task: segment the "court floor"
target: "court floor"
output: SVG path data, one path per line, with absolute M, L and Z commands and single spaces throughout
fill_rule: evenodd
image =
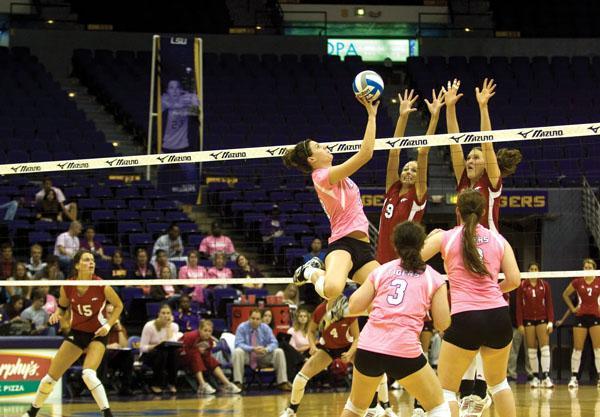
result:
M 288 396 L 283 394 L 262 395 L 202 397 L 168 398 L 143 397 L 139 396 L 134 399 L 125 400 L 114 397 L 111 404 L 115 417 L 151 416 L 156 417 L 164 416 L 197 417 L 201 416 L 220 417 L 230 416 L 243 417 L 277 417 L 287 404 Z M 572 393 L 563 385 L 551 390 L 532 390 L 524 385 L 513 386 L 517 403 L 517 416 L 521 417 L 600 417 L 600 391 L 594 386 L 583 386 Z M 310 393 L 306 395 L 299 410 L 298 417 L 324 417 L 339 416 L 347 398 L 348 392 L 327 392 L 325 393 Z M 39 417 L 86 417 L 101 416 L 95 404 L 88 398 L 84 401 L 45 406 L 40 412 Z M 394 410 L 402 417 L 410 417 L 412 409 L 412 400 L 407 393 L 400 391 L 390 391 L 390 397 Z M 0 404 L 0 417 L 20 417 L 27 408 L 26 404 Z M 484 413 L 484 417 L 491 417 L 495 415 L 492 408 Z

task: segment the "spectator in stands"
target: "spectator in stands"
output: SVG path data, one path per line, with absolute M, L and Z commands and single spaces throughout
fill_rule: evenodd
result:
M 171 285 L 153 285 L 150 291 L 150 297 L 154 300 L 162 301 L 166 301 L 169 305 L 173 305 L 180 297 L 181 288 L 177 286 Z M 171 274 L 171 270 L 169 266 L 163 266 L 160 270 L 160 279 L 167 280 L 175 279 Z
M 42 246 L 36 243 L 30 247 L 30 259 L 28 264 L 26 264 L 27 271 L 30 277 L 34 277 L 38 272 L 42 270 L 46 267 L 46 263 L 42 261 L 43 250 Z
M 153 370 L 152 385 L 149 387 L 154 394 L 158 394 L 162 393 L 162 388 L 167 384 L 167 389 L 172 393 L 176 393 L 177 357 L 177 350 L 170 348 L 164 348 L 160 346 L 164 342 L 173 342 L 178 340 L 181 336 L 178 325 L 173 321 L 172 310 L 170 306 L 165 303 L 161 307 L 157 318 L 146 323 L 143 328 L 140 342 L 141 360 Z
M 54 191 L 57 200 L 61 207 L 63 213 L 72 221 L 77 220 L 77 206 L 75 202 L 71 202 L 67 204 L 65 204 L 66 199 L 64 194 L 61 189 L 52 186 L 52 181 L 49 177 L 45 177 L 42 184 L 42 188 L 35 196 L 35 200 L 37 204 L 42 201 L 47 193 L 51 191 Z
M 171 273 L 171 277 L 177 277 L 177 269 L 174 263 L 170 262 L 168 258 L 165 250 L 158 249 L 155 254 L 154 268 L 157 273 L 161 273 L 160 272 L 164 266 L 169 267 Z
M 5 241 L 0 247 L 1 252 L 0 267 L 0 279 L 5 279 L 11 276 L 14 270 L 15 265 L 16 261 L 13 255 L 13 248 L 11 244 Z
M 34 287 L 33 291 L 39 291 L 43 295 L 44 299 L 44 303 L 43 307 L 46 312 L 49 316 L 55 312 L 57 308 L 57 298 L 53 295 L 49 293 L 49 286 L 42 286 Z
M 114 253 L 111 259 L 110 272 L 108 276 L 114 279 L 126 279 L 128 275 L 128 271 L 124 263 L 124 257 L 122 251 L 117 249 Z
M 292 284 L 288 284 L 284 290 L 285 291 L 277 291 L 276 296 L 282 297 L 284 304 L 288 304 L 291 308 L 295 308 L 300 304 L 299 298 L 299 294 L 297 285 Z
M 23 309 L 24 305 L 24 299 L 20 295 L 16 295 L 11 298 L 11 301 L 4 304 L 0 311 L 0 323 L 4 323 L 10 321 L 20 320 L 21 319 L 20 315 Z
M 54 250 L 54 254 L 58 257 L 61 270 L 68 272 L 69 267 L 74 256 L 80 250 L 80 242 L 78 236 L 81 232 L 82 226 L 78 221 L 71 221 L 68 231 L 62 233 L 57 237 Z
M 38 201 L 36 204 L 36 219 L 43 221 L 54 222 L 58 221 L 59 222 L 63 222 L 62 212 L 63 214 L 63 209 L 60 203 L 58 202 L 56 194 L 54 190 L 50 189 L 44 196 L 42 200 Z
M 0 210 L 6 209 L 3 219 L 8 222 L 14 220 L 14 218 L 18 209 L 19 204 L 17 200 L 13 200 L 2 204 L 0 204 Z
M 188 252 L 187 261 L 187 265 L 180 268 L 178 279 L 200 279 L 208 277 L 208 272 L 203 266 L 199 265 L 199 253 L 195 249 Z M 204 289 L 207 285 L 189 285 L 186 287 L 193 288 L 191 295 L 192 299 L 200 304 L 205 304 Z
M 21 318 L 30 321 L 32 325 L 31 335 L 45 335 L 54 336 L 57 330 L 53 327 L 48 325 L 48 321 L 49 317 L 48 313 L 44 310 L 45 296 L 43 292 L 38 290 L 34 290 L 31 297 L 32 304 L 21 313 Z
M 318 257 L 323 263 L 326 253 L 326 252 L 322 250 L 322 240 L 319 238 L 314 238 L 309 248 L 309 252 L 303 255 L 303 262 L 305 263 L 314 257 Z
M 288 380 L 285 357 L 283 350 L 278 347 L 278 343 L 270 327 L 261 321 L 261 312 L 258 308 L 252 310 L 249 320 L 239 325 L 236 332 L 235 343 L 235 348 L 232 358 L 234 383 L 241 388 L 243 382 L 244 366 L 249 365 L 252 369 L 256 369 L 260 367 L 274 367 L 276 374 L 276 379 L 278 388 L 285 391 L 291 391 L 291 385 Z
M 189 295 L 182 295 L 179 300 L 178 309 L 174 313 L 174 320 L 178 325 L 181 331 L 187 332 L 192 331 L 198 329 L 198 315 L 192 311 L 191 306 L 191 301 Z
M 166 253 L 168 258 L 177 260 L 183 256 L 183 243 L 180 234 L 180 230 L 176 223 L 171 223 L 167 231 L 167 233 L 159 237 L 156 241 L 153 248 L 153 254 L 157 255 L 156 254 L 158 250 L 164 250 Z
M 266 324 L 273 332 L 275 329 L 275 324 L 273 320 L 273 314 L 271 310 L 267 308 L 261 310 L 261 317 L 262 323 Z
M 103 369 L 101 373 L 105 375 L 104 366 L 113 371 L 113 376 L 115 371 L 119 371 L 119 380 L 120 382 L 119 395 L 124 396 L 128 396 L 132 394 L 131 388 L 131 384 L 133 372 L 134 358 L 133 351 L 128 349 L 128 333 L 126 328 L 118 320 L 112 327 L 108 334 L 107 352 L 103 364 Z M 105 308 L 106 319 L 110 319 L 115 307 L 111 304 L 107 304 Z
M 237 268 L 233 272 L 233 278 L 261 278 L 264 276 L 260 270 L 243 255 L 239 255 L 236 260 Z M 262 288 L 264 284 L 260 283 L 252 284 L 254 283 L 243 284 L 243 287 L 254 288 Z
M 107 261 L 112 259 L 111 257 L 105 254 L 101 242 L 95 239 L 95 227 L 90 225 L 85 228 L 84 237 L 80 243 L 81 249 L 86 249 L 93 253 L 95 256 Z
M 225 253 L 217 253 L 214 257 L 213 262 L 213 266 L 208 269 L 207 273 L 209 278 L 233 278 L 233 273 L 230 268 L 226 267 Z
M 64 280 L 65 276 L 59 267 L 59 258 L 53 255 L 48 255 L 46 258 L 46 265 L 43 269 L 39 271 L 34 275 L 34 279 L 39 280 L 43 279 L 52 280 Z
M 310 317 L 309 311 L 301 307 L 297 313 L 293 323 L 293 327 L 289 328 L 287 333 L 291 335 L 290 344 L 297 351 L 308 357 L 309 355 L 310 342 L 308 338 L 308 328 Z
M 147 261 L 149 260 L 148 254 L 145 248 L 138 248 L 136 251 L 136 260 L 135 264 L 130 272 L 128 276 L 134 279 L 157 279 L 157 274 L 153 265 Z M 145 296 L 149 295 L 152 286 L 141 286 Z
M 202 240 L 199 247 L 199 251 L 204 257 L 211 258 L 217 253 L 223 253 L 231 259 L 235 259 L 235 249 L 231 239 L 227 236 L 223 235 L 220 223 L 218 221 L 214 221 L 211 226 L 211 234 Z
M 22 296 L 26 300 L 30 299 L 32 290 L 32 286 L 6 286 L 6 290 L 10 299 L 16 295 Z M 29 280 L 30 278 L 27 272 L 26 264 L 22 262 L 17 262 L 14 269 L 13 274 L 6 280 L 16 280 L 20 281 L 25 280 Z
M 215 344 L 215 340 L 212 336 L 213 328 L 213 323 L 209 320 L 203 320 L 200 325 L 199 329 L 185 333 L 181 340 L 183 343 L 183 354 L 181 358 L 183 366 L 192 370 L 196 377 L 198 382 L 198 394 L 214 394 L 216 389 L 204 380 L 203 372 L 209 371 L 213 373 L 222 385 L 222 390 L 227 393 L 237 394 L 242 391 L 239 387 L 229 381 L 223 372 L 218 361 L 213 356 L 211 352 Z

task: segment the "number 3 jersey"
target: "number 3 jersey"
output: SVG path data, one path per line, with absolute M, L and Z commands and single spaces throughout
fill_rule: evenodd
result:
M 399 195 L 402 185 L 402 181 L 396 181 L 390 188 L 386 194 L 384 203 L 380 217 L 379 230 L 376 259 L 381 265 L 397 258 L 393 245 L 391 241 L 393 229 L 398 224 L 405 221 L 412 221 L 420 223 L 423 217 L 427 200 L 427 193 L 418 201 L 415 187 L 411 187 L 407 193 Z
M 435 293 L 445 282 L 444 277 L 428 265 L 423 273 L 415 273 L 403 270 L 399 260 L 394 260 L 379 267 L 372 272 L 368 279 L 373 285 L 376 291 L 368 321 L 359 336 L 358 348 L 368 351 L 406 358 L 415 358 L 423 353 L 419 337 L 431 305 L 432 298 Z
M 328 349 L 340 349 L 349 348 L 353 340 L 349 333 L 350 327 L 357 317 L 348 317 L 332 323 L 322 332 L 319 342 L 322 346 Z M 317 307 L 313 313 L 312 320 L 318 326 L 326 312 L 326 303 L 322 303 Z
M 84 332 L 93 333 L 101 327 L 107 322 L 104 313 L 106 302 L 104 291 L 104 286 L 89 286 L 85 292 L 81 295 L 79 294 L 76 286 L 64 286 L 63 288 L 70 303 L 71 313 L 71 329 Z M 101 278 L 94 275 L 92 280 L 101 280 Z

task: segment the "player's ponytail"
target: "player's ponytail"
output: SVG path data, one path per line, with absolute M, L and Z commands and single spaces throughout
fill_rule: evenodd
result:
M 419 224 L 411 221 L 407 221 L 395 226 L 392 237 L 394 246 L 400 259 L 402 268 L 408 272 L 421 273 L 426 269 L 426 264 L 421 257 L 420 251 L 423 247 L 426 236 L 423 227 Z
M 457 203 L 459 212 L 463 222 L 462 249 L 463 263 L 467 269 L 477 274 L 486 275 L 490 275 L 484 263 L 483 258 L 477 250 L 476 239 L 476 228 L 484 212 L 485 205 L 485 201 L 482 195 L 478 192 L 468 188 L 459 194 Z
M 517 166 L 522 160 L 522 156 L 521 152 L 517 149 L 506 148 L 502 148 L 498 150 L 496 155 L 499 168 L 501 172 L 501 177 L 506 177 L 515 173 Z
M 313 169 L 307 160 L 312 154 L 310 147 L 310 139 L 306 139 L 298 143 L 292 148 L 287 149 L 285 153 L 282 158 L 284 165 L 288 168 L 295 168 L 305 173 L 310 173 Z

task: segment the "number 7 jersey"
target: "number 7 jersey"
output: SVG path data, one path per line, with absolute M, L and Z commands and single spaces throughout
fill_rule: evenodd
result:
M 79 294 L 76 286 L 63 286 L 66 295 L 69 300 L 71 312 L 71 328 L 82 332 L 93 333 L 101 327 L 107 322 L 104 313 L 106 302 L 104 291 L 105 286 L 89 286 L 85 292 L 81 295 Z M 94 275 L 92 280 L 101 280 L 101 278 Z

